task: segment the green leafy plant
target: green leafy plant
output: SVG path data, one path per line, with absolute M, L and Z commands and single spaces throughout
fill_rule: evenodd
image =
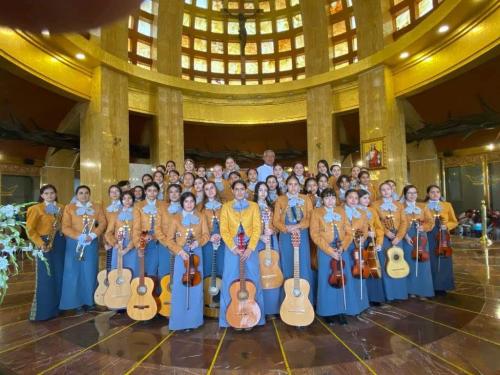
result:
M 28 259 L 33 260 L 39 259 L 45 264 L 48 273 L 50 272 L 48 263 L 42 250 L 36 248 L 23 234 L 23 228 L 25 231 L 25 219 L 27 207 L 34 203 L 26 203 L 24 204 L 17 204 L 0 206 L 0 303 L 1 305 L 7 292 L 9 277 L 16 276 L 19 272 L 18 255 L 25 255 Z

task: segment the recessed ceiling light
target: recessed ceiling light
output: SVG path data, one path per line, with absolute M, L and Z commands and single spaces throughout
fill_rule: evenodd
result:
M 449 26 L 445 24 L 443 25 L 441 25 L 438 30 L 439 33 L 447 33 L 445 32 L 449 31 Z
M 84 60 L 86 58 L 85 54 L 84 54 L 80 52 L 76 54 L 75 57 L 79 60 Z
M 405 52 L 407 51 L 403 52 L 398 56 L 402 59 L 405 59 L 409 57 L 410 56 L 409 52 Z
M 490 144 L 486 146 L 487 149 L 491 151 L 492 150 L 495 148 L 494 144 Z
M 41 31 L 41 35 L 45 37 L 50 37 L 50 31 L 46 28 Z

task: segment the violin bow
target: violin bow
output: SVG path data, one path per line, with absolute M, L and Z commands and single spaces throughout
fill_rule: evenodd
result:
M 416 261 L 415 277 L 418 277 L 418 273 L 419 257 L 419 238 L 420 224 L 418 218 L 416 221 Z
M 344 309 L 345 310 L 347 310 L 346 301 L 345 283 L 345 279 L 343 267 L 342 251 L 340 254 L 340 262 L 342 282 L 343 295 Z M 338 252 L 340 249 L 340 240 L 337 236 L 335 243 L 336 241 L 336 245 Z M 335 231 L 336 225 L 334 224 L 332 228 L 333 228 L 333 235 L 335 239 Z

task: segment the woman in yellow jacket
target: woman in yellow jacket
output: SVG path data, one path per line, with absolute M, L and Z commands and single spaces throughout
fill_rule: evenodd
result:
M 61 300 L 60 305 L 60 310 L 79 309 L 88 309 L 94 307 L 94 293 L 97 283 L 96 279 L 98 268 L 98 254 L 99 242 L 98 237 L 105 231 L 107 223 L 104 212 L 101 206 L 90 201 L 90 190 L 89 186 L 81 185 L 76 190 L 76 203 L 71 203 L 65 207 L 62 222 L 62 230 L 66 238 L 65 260 Z
M 453 263 L 452 256 L 439 256 L 435 253 L 439 245 L 438 238 L 438 234 L 440 230 L 447 231 L 453 230 L 458 224 L 453 208 L 449 202 L 442 200 L 440 188 L 435 185 L 430 185 L 427 189 L 427 206 L 433 215 L 434 221 L 432 229 L 428 234 L 429 248 L 431 265 L 434 289 L 437 294 L 446 294 L 446 291 L 454 289 Z
M 232 183 L 232 188 L 234 199 L 224 204 L 221 210 L 220 223 L 220 232 L 225 245 L 224 264 L 221 293 L 219 324 L 222 327 L 228 327 L 229 325 L 226 319 L 226 310 L 231 301 L 229 290 L 232 283 L 239 280 L 239 271 L 240 259 L 245 262 L 245 269 L 246 279 L 254 283 L 257 291 L 256 295 L 256 299 L 261 311 L 261 318 L 258 324 L 263 325 L 265 321 L 263 293 L 260 284 L 260 275 L 258 251 L 255 251 L 262 231 L 260 212 L 257 203 L 249 201 L 245 198 L 247 186 L 243 179 Z
M 28 236 L 38 249 L 42 250 L 48 263 L 50 274 L 47 272 L 47 268 L 43 262 L 37 259 L 36 266 L 36 279 L 35 292 L 30 314 L 30 320 L 46 320 L 56 317 L 59 313 L 59 304 L 61 296 L 65 251 L 65 238 L 61 231 L 61 222 L 63 210 L 63 206 L 57 203 L 57 189 L 52 185 L 44 185 L 40 190 L 40 203 L 32 206 L 28 209 L 26 227 Z

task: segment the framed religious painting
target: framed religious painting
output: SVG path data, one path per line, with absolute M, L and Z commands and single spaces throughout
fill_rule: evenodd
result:
M 361 146 L 361 153 L 363 160 L 363 164 L 368 168 L 372 170 L 375 169 L 382 169 L 386 168 L 386 160 L 385 162 L 386 152 L 384 138 L 371 139 L 370 140 L 362 141 Z

